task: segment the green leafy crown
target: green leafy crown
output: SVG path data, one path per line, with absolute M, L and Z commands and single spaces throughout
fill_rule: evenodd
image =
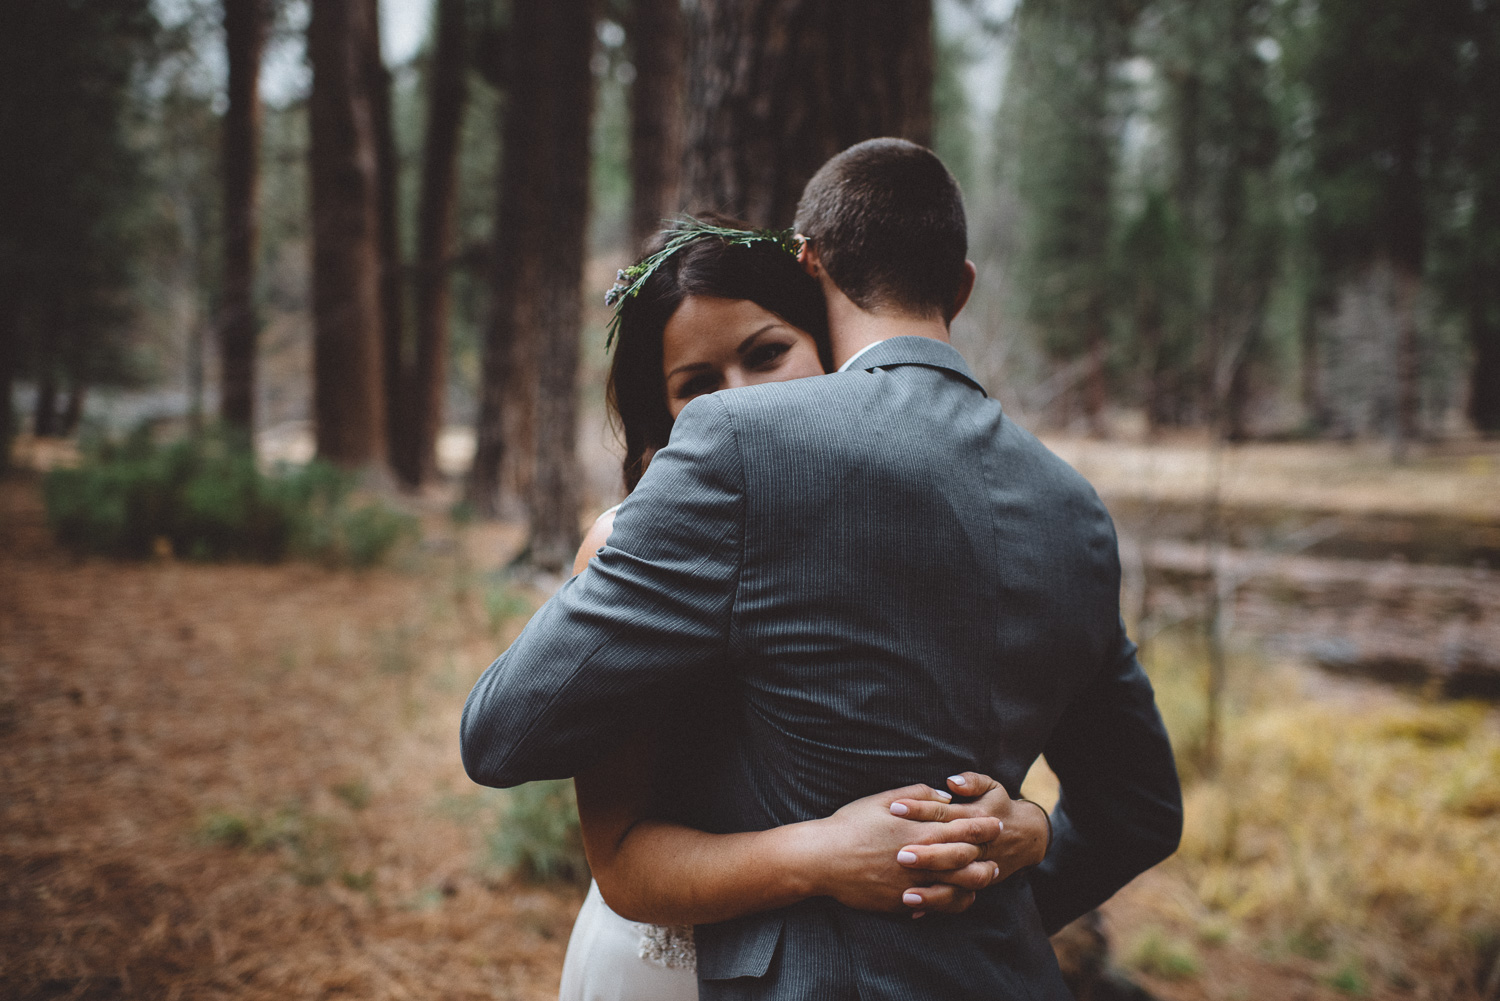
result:
M 795 237 L 793 229 L 743 229 L 721 226 L 684 215 L 673 221 L 667 231 L 671 234 L 661 249 L 633 265 L 617 272 L 617 283 L 606 293 L 605 304 L 614 310 L 605 345 L 607 351 L 618 334 L 626 301 L 635 296 L 658 268 L 675 254 L 694 242 L 711 238 L 719 239 L 730 245 L 746 246 L 761 242 L 773 243 L 795 257 L 802 243 Z

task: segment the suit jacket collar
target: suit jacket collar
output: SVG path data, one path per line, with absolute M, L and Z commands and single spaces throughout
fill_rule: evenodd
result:
M 899 336 L 875 343 L 855 359 L 855 363 L 851 371 L 870 371 L 875 369 L 904 365 L 920 365 L 952 371 L 964 378 L 982 393 L 987 394 L 959 352 L 949 344 L 932 338 L 917 336 Z

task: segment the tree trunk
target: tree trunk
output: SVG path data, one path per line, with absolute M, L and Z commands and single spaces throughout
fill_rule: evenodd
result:
M 1420 351 L 1418 332 L 1417 305 L 1421 283 L 1420 275 L 1399 267 L 1395 270 L 1395 319 L 1397 331 L 1396 358 L 1396 416 L 1393 432 L 1393 459 L 1399 463 L 1406 461 L 1411 443 L 1418 437 L 1420 426 Z
M 699 0 L 689 18 L 688 78 L 693 99 L 687 113 L 686 184 L 689 208 L 711 208 L 741 216 L 758 225 L 789 225 L 805 182 L 832 155 L 857 142 L 877 136 L 899 136 L 930 146 L 932 135 L 932 0 L 889 0 L 875 5 L 859 0 Z
M 535 39 L 522 36 L 523 29 L 535 33 L 538 13 L 527 3 L 517 7 L 517 16 L 491 55 L 490 63 L 505 65 L 506 98 L 502 105 L 500 127 L 502 139 L 491 282 L 492 299 L 482 352 L 475 453 L 467 485 L 468 500 L 480 517 L 493 518 L 500 513 L 502 471 L 508 462 L 526 468 L 531 451 L 531 377 L 536 369 L 519 323 L 521 293 L 534 289 L 519 272 L 528 259 L 527 234 L 540 230 L 537 218 L 540 207 L 529 189 L 542 172 L 542 134 L 547 118 L 538 98 L 539 81 L 532 75 Z M 522 476 L 516 486 L 523 491 L 530 480 Z M 524 458 L 517 464 L 515 452 Z
M 1487 286 L 1483 277 L 1476 273 L 1470 282 L 1469 337 L 1473 352 L 1468 409 L 1468 414 L 1476 430 L 1488 434 L 1500 433 L 1500 325 L 1491 311 L 1491 302 L 1495 295 L 1493 287 Z
M 57 380 L 54 366 L 49 358 L 38 374 L 38 384 L 33 416 L 33 434 L 37 437 L 51 437 L 57 435 Z
M 59 345 L 65 342 L 63 331 L 63 305 L 54 299 L 44 310 L 45 320 L 40 328 L 36 344 L 35 363 L 37 390 L 33 414 L 33 434 L 37 437 L 51 437 L 57 435 L 57 413 L 58 375 L 61 364 Z
M 224 23 L 228 69 L 228 102 L 223 121 L 221 174 L 224 211 L 224 293 L 219 325 L 221 364 L 221 418 L 228 424 L 252 433 L 254 424 L 256 342 L 259 327 L 253 298 L 258 230 L 256 215 L 260 118 L 258 82 L 268 18 L 265 0 L 224 0 Z
M 682 102 L 685 43 L 680 0 L 634 0 L 630 30 L 636 75 L 631 92 L 631 169 L 632 175 L 631 242 L 637 250 L 678 210 L 683 137 Z
M 363 35 L 361 57 L 363 88 L 369 103 L 375 161 L 375 189 L 380 277 L 381 342 L 387 459 L 403 484 L 415 485 L 417 473 L 403 460 L 415 453 L 408 439 L 412 428 L 410 405 L 411 354 L 405 312 L 400 230 L 399 161 L 396 147 L 392 115 L 391 74 L 384 61 L 379 30 L 379 0 L 365 0 L 364 21 L 371 29 Z
M 8 296 L 0 295 L 0 475 L 10 468 L 11 445 L 17 431 L 13 398 L 17 367 L 17 353 L 21 331 L 19 321 L 13 300 Z
M 1231 369 L 1225 401 L 1225 435 L 1227 442 L 1242 443 L 1251 439 L 1249 412 L 1252 390 L 1250 361 L 1242 351 Z
M 186 366 L 189 428 L 194 435 L 202 432 L 204 421 L 205 367 L 205 334 L 201 320 L 194 320 L 188 329 L 186 348 Z M 237 428 L 245 426 L 236 423 Z
M 1134 313 L 1134 323 L 1146 374 L 1143 405 L 1148 440 L 1155 440 L 1163 426 L 1169 424 L 1168 409 L 1167 371 L 1165 342 L 1166 338 L 1164 313 L 1157 289 L 1143 290 L 1137 294 Z
M 1311 429 L 1320 433 L 1326 430 L 1329 424 L 1322 372 L 1323 357 L 1316 301 L 1310 299 L 1302 305 L 1299 319 L 1300 377 L 1300 394 L 1306 418 Z
M 459 141 L 466 98 L 467 50 L 464 0 L 437 0 L 436 39 L 428 69 L 428 111 L 423 160 L 415 276 L 415 349 L 399 470 L 408 483 L 416 487 L 437 477 L 436 444 L 443 422 L 446 381 L 450 297 L 449 264 L 454 239 Z
M 1102 303 L 1090 309 L 1091 315 L 1087 320 L 1088 346 L 1088 371 L 1085 377 L 1084 394 L 1084 410 L 1090 436 L 1101 440 L 1108 438 L 1108 429 L 1104 417 L 1104 410 L 1107 400 L 1107 318 Z
M 69 388 L 69 393 L 62 413 L 60 417 L 59 436 L 68 437 L 76 432 L 81 422 L 87 393 L 87 384 L 80 378 L 75 376 Z
M 314 405 L 318 456 L 346 467 L 370 466 L 385 457 L 384 441 L 379 236 L 375 139 L 370 103 L 364 91 L 363 55 L 367 50 L 369 4 L 364 0 L 313 0 L 307 46 L 314 73 L 309 108 L 311 140 L 310 162 L 313 247 L 314 362 Z
M 1420 337 L 1417 311 L 1425 267 L 1426 218 L 1423 161 L 1423 148 L 1430 128 L 1423 123 L 1427 88 L 1419 80 L 1410 89 L 1406 100 L 1392 112 L 1397 122 L 1395 170 L 1390 189 L 1390 203 L 1387 207 L 1391 262 L 1394 270 L 1397 335 L 1397 390 L 1393 450 L 1394 460 L 1404 462 L 1411 442 L 1420 435 Z
M 534 471 L 526 497 L 531 524 L 530 559 L 543 569 L 560 570 L 570 563 L 579 538 L 579 492 L 575 454 L 577 369 L 581 320 L 581 285 L 588 203 L 589 127 L 594 95 L 590 67 L 595 7 L 591 0 L 559 0 L 548 4 L 520 4 L 514 10 L 509 32 L 513 71 L 506 103 L 498 230 L 495 257 L 495 307 L 486 343 L 478 448 L 470 493 L 481 512 L 493 512 L 508 427 L 503 426 L 506 396 L 520 386 L 531 385 Z
M 594 84 L 590 68 L 595 15 L 593 0 L 575 0 L 555 5 L 549 35 L 556 39 L 547 63 L 551 96 L 551 138 L 549 184 L 545 198 L 547 239 L 540 240 L 541 275 L 546 279 L 535 304 L 533 340 L 538 341 L 538 400 L 535 480 L 530 495 L 531 559 L 538 567 L 557 573 L 570 566 L 580 542 L 580 475 L 576 458 L 577 384 L 582 318 L 581 296 L 589 204 L 589 150 Z

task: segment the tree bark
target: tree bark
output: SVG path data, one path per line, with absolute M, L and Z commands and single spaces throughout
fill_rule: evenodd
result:
M 1107 317 L 1102 303 L 1091 310 L 1086 322 L 1088 367 L 1084 387 L 1084 411 L 1090 436 L 1102 440 L 1109 437 L 1109 429 L 1103 417 L 1108 395 L 1106 366 L 1107 362 Z
M 581 297 L 589 205 L 589 152 L 594 83 L 590 68 L 595 17 L 594 0 L 575 0 L 555 5 L 550 33 L 557 41 L 549 59 L 552 123 L 546 229 L 538 254 L 546 282 L 535 305 L 533 339 L 540 343 L 535 482 L 530 493 L 531 561 L 542 569 L 559 573 L 571 565 L 580 541 L 580 475 L 576 459 L 578 367 L 582 321 Z
M 364 85 L 363 55 L 372 26 L 368 23 L 369 5 L 363 0 L 313 0 L 307 46 L 314 73 L 309 108 L 311 139 L 310 165 L 313 242 L 314 356 L 314 405 L 318 456 L 346 467 L 370 466 L 385 457 L 381 342 L 381 307 L 377 172 L 373 116 Z
M 1393 432 L 1393 457 L 1398 463 L 1406 460 L 1410 446 L 1420 435 L 1420 385 L 1421 351 L 1418 311 L 1425 265 L 1426 216 L 1421 162 L 1423 137 L 1422 106 L 1415 98 L 1397 113 L 1401 121 L 1395 177 L 1390 189 L 1392 197 L 1388 212 L 1390 254 L 1395 280 L 1395 320 L 1397 328 L 1396 363 L 1396 417 Z
M 60 436 L 67 437 L 75 433 L 80 426 L 87 394 L 87 383 L 75 375 L 69 387 L 69 391 L 60 420 L 58 431 Z
M 688 111 L 685 163 L 688 206 L 726 211 L 760 225 L 789 225 L 805 182 L 830 156 L 863 139 L 891 135 L 930 145 L 932 137 L 932 0 L 884 0 L 874 4 L 857 0 L 699 0 L 689 19 L 688 77 L 694 98 Z
M 579 498 L 575 451 L 577 369 L 581 320 L 581 285 L 588 203 L 589 127 L 594 98 L 590 68 L 595 10 L 593 0 L 558 0 L 552 3 L 516 5 L 509 31 L 513 71 L 504 114 L 504 150 L 495 259 L 495 306 L 486 340 L 478 447 L 471 483 L 471 498 L 482 514 L 495 511 L 500 466 L 506 447 L 506 396 L 529 385 L 533 476 L 525 495 L 531 524 L 529 551 L 533 564 L 552 571 L 567 567 L 579 540 Z
M 403 484 L 415 485 L 416 472 L 403 460 L 415 452 L 408 440 L 411 433 L 410 387 L 412 362 L 406 318 L 400 231 L 399 163 L 392 116 L 391 74 L 384 61 L 379 28 L 379 0 L 364 0 L 366 7 L 362 17 L 370 29 L 363 34 L 360 55 L 364 90 L 369 104 L 375 162 L 375 190 L 380 278 L 381 343 L 387 460 Z
M 228 104 L 223 119 L 221 176 L 224 212 L 224 292 L 219 324 L 221 367 L 220 416 L 227 424 L 253 432 L 256 385 L 255 360 L 259 324 L 253 300 L 258 236 L 257 207 L 260 110 L 258 83 L 269 14 L 264 0 L 224 0 L 223 14 L 228 68 Z
M 13 398 L 17 369 L 17 353 L 21 331 L 17 311 L 11 296 L 0 293 L 0 475 L 10 468 L 11 445 L 17 431 Z
M 1472 180 L 1475 202 L 1469 228 L 1467 299 L 1467 331 L 1472 352 L 1467 413 L 1476 430 L 1488 435 L 1500 434 L 1500 135 L 1492 126 L 1500 112 L 1500 9 L 1492 5 L 1477 13 L 1481 29 L 1473 32 L 1478 41 L 1478 66 L 1484 69 L 1473 76 L 1473 89 L 1469 97 L 1471 120 L 1490 126 L 1471 129 L 1470 145 L 1462 153 Z M 1494 976 L 1500 978 L 1500 962 Z
M 415 276 L 415 350 L 399 471 L 413 487 L 431 481 L 437 477 L 436 444 L 443 423 L 449 329 L 450 298 L 449 261 L 453 251 L 459 141 L 467 92 L 467 44 L 464 0 L 437 0 L 436 39 L 428 69 L 428 113 L 423 158 Z
M 631 242 L 637 250 L 679 209 L 683 133 L 682 118 L 682 94 L 686 51 L 680 0 L 634 0 L 630 30 L 636 75 L 631 92 L 631 171 L 632 175 Z
M 49 359 L 47 365 L 38 373 L 38 385 L 33 414 L 33 434 L 37 437 L 52 437 L 57 435 L 57 380 L 55 370 Z
M 55 299 L 44 310 L 46 319 L 40 330 L 36 345 L 35 364 L 37 391 L 33 412 L 33 434 L 37 437 L 57 436 L 58 416 L 57 412 L 58 378 L 61 362 L 59 346 L 65 341 L 63 326 L 63 305 Z
M 1484 315 L 1476 315 L 1470 321 L 1470 338 L 1474 354 L 1471 374 L 1468 410 L 1469 416 L 1476 429 L 1484 433 L 1493 435 L 1500 431 L 1500 327 Z
M 1397 268 L 1394 275 L 1395 286 L 1394 307 L 1397 330 L 1396 357 L 1396 417 L 1393 429 L 1393 460 L 1399 463 L 1406 462 L 1412 442 L 1418 437 L 1420 424 L 1420 351 L 1417 314 L 1417 306 L 1421 285 L 1420 275 L 1409 270 Z
M 1495 276 L 1500 275 L 1500 262 L 1492 235 L 1500 230 L 1500 193 L 1492 190 L 1481 194 L 1476 210 L 1469 271 L 1468 296 L 1468 335 L 1473 354 L 1467 412 L 1476 430 L 1486 434 L 1500 433 L 1500 305 Z M 1483 252 L 1481 241 L 1490 240 L 1491 257 Z
M 1300 380 L 1300 396 L 1309 427 L 1318 432 L 1325 431 L 1329 424 L 1322 372 L 1323 357 L 1317 305 L 1316 300 L 1310 299 L 1302 305 L 1299 318 Z

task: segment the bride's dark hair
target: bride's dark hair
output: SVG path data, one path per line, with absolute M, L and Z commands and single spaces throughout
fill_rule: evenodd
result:
M 654 452 L 667 444 L 673 424 L 663 372 L 663 335 L 666 324 L 688 295 L 751 301 L 812 336 L 825 370 L 832 368 L 825 303 L 819 285 L 784 248 L 768 240 L 736 245 L 719 238 L 707 237 L 690 244 L 661 263 L 634 295 L 621 304 L 618 331 L 607 386 L 607 403 L 625 438 L 623 474 L 627 491 L 634 490 Z M 743 222 L 712 213 L 701 213 L 697 218 L 722 226 L 749 229 Z M 663 248 L 671 233 L 663 230 L 645 249 L 645 257 Z

